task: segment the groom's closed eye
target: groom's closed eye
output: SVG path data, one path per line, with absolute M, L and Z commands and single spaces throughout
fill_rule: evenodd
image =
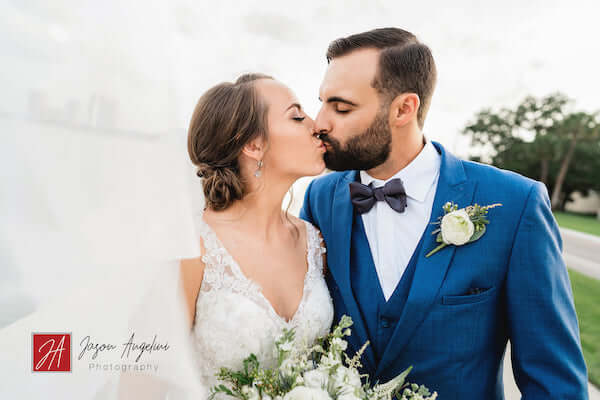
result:
M 341 114 L 347 113 L 351 111 L 351 107 L 348 107 L 348 106 L 341 103 L 336 103 L 335 107 L 335 111 L 338 113 L 343 113 Z

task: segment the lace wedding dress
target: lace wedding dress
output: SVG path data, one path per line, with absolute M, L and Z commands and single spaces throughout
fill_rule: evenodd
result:
M 205 252 L 202 258 L 205 265 L 203 281 L 197 298 L 195 322 L 192 333 L 202 382 L 208 390 L 218 383 L 215 376 L 221 366 L 241 370 L 244 358 L 254 353 L 262 365 L 267 367 L 276 366 L 276 356 L 273 344 L 284 328 L 295 328 L 297 341 L 312 342 L 316 337 L 324 335 L 329 331 L 333 317 L 333 305 L 323 275 L 323 262 L 322 255 L 325 251 L 321 244 L 322 240 L 317 229 L 311 224 L 305 221 L 307 237 L 307 258 L 308 268 L 304 281 L 303 294 L 296 312 L 288 322 L 277 313 L 263 294 L 259 285 L 245 276 L 240 267 L 222 244 L 210 226 L 205 222 L 201 213 L 198 217 L 199 233 L 204 242 Z

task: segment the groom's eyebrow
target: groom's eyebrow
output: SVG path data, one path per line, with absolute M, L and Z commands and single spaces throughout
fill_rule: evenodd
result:
M 326 102 L 329 103 L 337 102 L 347 104 L 352 106 L 356 106 L 357 104 L 354 103 L 349 100 L 343 98 L 338 96 L 333 96 L 328 98 L 327 98 Z M 322 100 L 319 96 L 319 100 L 321 100 L 322 102 Z

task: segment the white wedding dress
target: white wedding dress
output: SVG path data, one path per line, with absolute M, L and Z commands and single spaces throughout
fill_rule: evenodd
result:
M 275 341 L 284 328 L 295 328 L 297 341 L 311 343 L 316 337 L 328 334 L 333 318 L 333 305 L 323 275 L 323 260 L 322 255 L 325 251 L 318 230 L 311 224 L 304 221 L 307 231 L 307 260 L 308 268 L 304 281 L 303 295 L 296 311 L 291 320 L 287 321 L 277 313 L 263 294 L 259 285 L 245 276 L 240 267 L 224 247 L 211 227 L 205 222 L 200 214 L 198 220 L 199 233 L 204 242 L 205 252 L 202 259 L 205 264 L 204 277 L 197 300 L 195 321 L 192 333 L 202 382 L 206 388 L 211 388 L 218 383 L 215 376 L 221 366 L 236 370 L 242 368 L 244 359 L 253 352 L 264 367 L 276 366 Z

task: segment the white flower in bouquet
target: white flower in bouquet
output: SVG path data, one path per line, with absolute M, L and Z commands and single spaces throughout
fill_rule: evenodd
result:
M 338 396 L 336 400 L 362 400 L 363 398 L 356 395 L 355 392 L 350 392 L 346 393 L 343 393 Z
M 333 382 L 336 387 L 348 387 L 357 389 L 362 387 L 362 384 L 359 373 L 354 369 L 342 367 L 338 367 L 333 375 Z
M 332 400 L 332 399 L 328 392 L 322 389 L 318 388 L 313 388 L 302 386 L 297 386 L 289 392 L 283 397 L 283 400 Z
M 252 387 L 245 385 L 242 389 L 242 394 L 243 392 L 245 396 L 246 395 L 248 400 L 261 400 L 261 398 L 260 394 L 257 388 L 253 386 Z
M 465 209 L 460 209 L 447 214 L 442 218 L 441 225 L 441 230 L 443 241 L 448 244 L 452 244 L 458 246 L 463 245 L 469 241 L 473 235 L 475 230 L 474 224 L 471 220 L 469 215 Z
M 342 362 L 342 361 L 341 357 L 337 354 L 336 354 L 329 352 L 321 357 L 320 363 L 321 367 L 328 369 L 332 369 L 338 367 L 336 366 L 341 366 Z
M 305 386 L 311 388 L 317 388 L 321 389 L 323 388 L 327 388 L 329 381 L 329 375 L 328 371 L 321 369 L 316 369 L 305 372 L 303 377 Z
M 280 349 L 287 352 L 291 351 L 293 348 L 293 342 L 291 341 L 286 341 L 280 345 Z
M 331 343 L 333 347 L 334 346 L 335 346 L 341 350 L 344 351 L 347 349 L 347 342 L 344 340 L 340 338 L 334 338 Z
M 287 359 L 283 360 L 280 366 L 280 370 L 283 374 L 287 375 L 291 375 L 293 371 L 293 368 L 295 364 L 293 359 L 289 358 L 285 358 Z

